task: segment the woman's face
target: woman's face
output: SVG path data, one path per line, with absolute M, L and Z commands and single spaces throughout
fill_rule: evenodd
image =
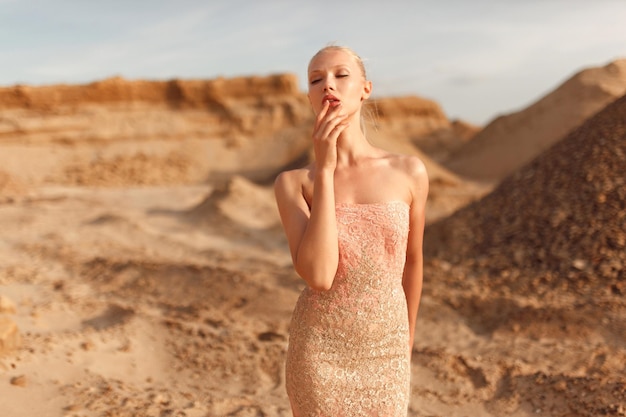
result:
M 365 80 L 360 67 L 352 56 L 341 50 L 327 50 L 317 55 L 310 63 L 308 71 L 309 92 L 308 97 L 315 113 L 318 114 L 321 110 L 325 101 L 329 101 L 330 108 L 342 103 L 342 112 L 353 114 L 360 110 L 361 102 L 369 97 L 371 90 L 371 82 Z

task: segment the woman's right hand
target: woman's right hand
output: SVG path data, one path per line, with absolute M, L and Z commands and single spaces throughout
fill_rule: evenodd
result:
M 329 101 L 325 101 L 323 106 L 317 117 L 312 136 L 317 167 L 320 169 L 329 169 L 334 171 L 337 163 L 337 139 L 342 132 L 349 124 L 348 118 L 346 114 L 342 113 L 342 106 L 341 101 L 339 104 L 331 106 Z

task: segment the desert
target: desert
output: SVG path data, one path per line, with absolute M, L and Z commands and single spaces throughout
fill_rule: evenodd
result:
M 295 75 L 287 73 L 265 76 L 157 81 L 110 78 L 86 84 L 0 87 L 0 416 L 95 416 L 286 417 L 292 415 L 284 388 L 284 362 L 291 312 L 304 283 L 294 272 L 271 188 L 277 173 L 311 161 L 310 133 L 314 115 Z M 626 416 L 626 59 L 580 71 L 530 106 L 480 126 L 450 118 L 435 100 L 414 96 L 374 98 L 368 107 L 367 134 L 372 142 L 391 151 L 419 155 L 428 169 L 430 184 L 425 241 L 425 278 L 412 361 L 411 417 Z

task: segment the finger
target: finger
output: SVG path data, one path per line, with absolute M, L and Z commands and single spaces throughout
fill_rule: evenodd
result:
M 336 139 L 350 124 L 350 122 L 346 120 L 342 122 L 335 127 L 331 133 L 334 138 Z
M 344 121 L 344 122 L 339 123 L 331 128 L 328 132 L 328 134 L 324 136 L 324 140 L 330 144 L 336 144 L 336 142 L 341 133 L 348 127 L 350 123 L 348 121 Z
M 316 124 L 319 124 L 324 118 L 328 112 L 328 111 L 330 107 L 330 102 L 328 101 L 324 101 L 323 106 L 316 118 Z
M 328 120 L 321 125 L 318 131 L 318 137 L 322 139 L 327 137 L 335 130 L 337 126 L 347 123 L 349 121 L 345 115 L 338 115 Z
M 337 118 L 341 118 L 346 116 L 346 114 L 342 113 L 343 109 L 342 103 L 338 103 L 340 104 L 330 107 L 327 104 L 325 107 L 325 112 L 323 117 L 319 120 L 321 124 L 326 123 L 332 120 Z
M 328 121 L 329 102 L 325 101 L 323 106 L 316 118 L 316 119 L 313 131 L 313 138 L 318 138 L 322 137 L 322 133 L 320 133 L 324 131 L 324 128 Z
M 324 119 L 329 120 L 338 116 L 342 114 L 343 107 L 342 102 L 336 105 L 330 106 L 329 101 L 325 101 L 324 107 L 318 116 L 318 121 L 323 123 Z

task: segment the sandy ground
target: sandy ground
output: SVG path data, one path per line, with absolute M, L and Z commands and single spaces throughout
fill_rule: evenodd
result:
M 0 207 L 2 238 L 0 249 L 0 294 L 4 297 L 5 315 L 18 325 L 22 347 L 0 358 L 0 406 L 6 416 L 290 416 L 284 388 L 283 363 L 291 311 L 303 284 L 292 271 L 285 242 L 272 206 L 271 189 L 237 180 L 226 190 L 213 190 L 208 186 L 123 188 L 44 187 Z M 585 324 L 567 319 L 546 324 L 536 319 L 568 308 L 568 298 L 537 306 L 524 297 L 506 299 L 470 282 L 462 270 L 435 260 L 427 262 L 425 292 L 419 318 L 413 358 L 411 416 L 561 416 L 622 415 L 625 384 L 606 369 L 623 369 L 626 357 L 622 339 L 612 346 Z M 591 374 L 603 373 L 611 377 L 598 386 L 586 382 Z M 589 393 L 591 405 L 584 403 L 587 390 L 615 390 L 615 396 Z M 508 312 L 509 321 L 499 319 L 500 312 Z
M 21 341 L 20 348 L 0 358 L 2 377 L 0 403 L 4 416 L 163 415 L 207 416 L 290 415 L 283 385 L 283 364 L 291 310 L 304 283 L 293 274 L 285 241 L 276 214 L 271 190 L 236 177 L 225 190 L 202 186 L 124 188 L 42 187 L 0 205 L 3 236 L 0 248 L 0 288 L 4 315 L 17 325 Z
M 286 417 L 291 415 L 284 387 L 284 361 L 291 311 L 304 284 L 293 271 L 268 180 L 260 185 L 231 173 L 247 161 L 271 161 L 273 154 L 292 160 L 306 148 L 281 139 L 275 150 L 265 144 L 279 131 L 284 139 L 306 130 L 307 116 L 298 99 L 288 95 L 255 113 L 258 102 L 250 100 L 232 106 L 250 118 L 228 116 L 252 124 L 266 113 L 277 119 L 257 138 L 232 135 L 222 141 L 214 131 L 187 139 L 195 125 L 210 127 L 211 113 L 160 106 L 154 118 L 170 117 L 181 132 L 152 134 L 142 118 L 126 136 L 104 135 L 111 126 L 126 126 L 139 104 L 126 109 L 100 107 L 103 137 L 73 131 L 73 125 L 39 109 L 4 111 L 0 126 L 0 266 L 0 416 L 91 416 Z M 586 301 L 569 292 L 535 293 L 514 291 L 516 279 L 537 279 L 505 268 L 494 272 L 483 257 L 473 257 L 464 263 L 453 263 L 445 252 L 433 247 L 425 263 L 424 295 L 418 319 L 412 363 L 411 417 L 626 416 L 626 308 L 623 302 L 624 281 L 617 281 L 606 296 Z M 493 187 L 464 181 L 430 161 L 432 180 L 427 212 L 427 229 L 490 191 Z M 389 135 L 395 140 L 389 147 L 419 153 L 402 134 L 409 123 L 391 120 L 399 126 L 375 132 L 374 141 Z M 264 179 L 277 168 L 259 166 L 248 172 Z M 282 130 L 292 108 L 303 114 Z M 222 163 L 218 182 L 206 168 Z M 472 247 L 472 240 L 455 243 Z M 65 127 L 54 130 L 51 126 L 57 122 Z M 208 165 L 203 155 L 214 157 Z

